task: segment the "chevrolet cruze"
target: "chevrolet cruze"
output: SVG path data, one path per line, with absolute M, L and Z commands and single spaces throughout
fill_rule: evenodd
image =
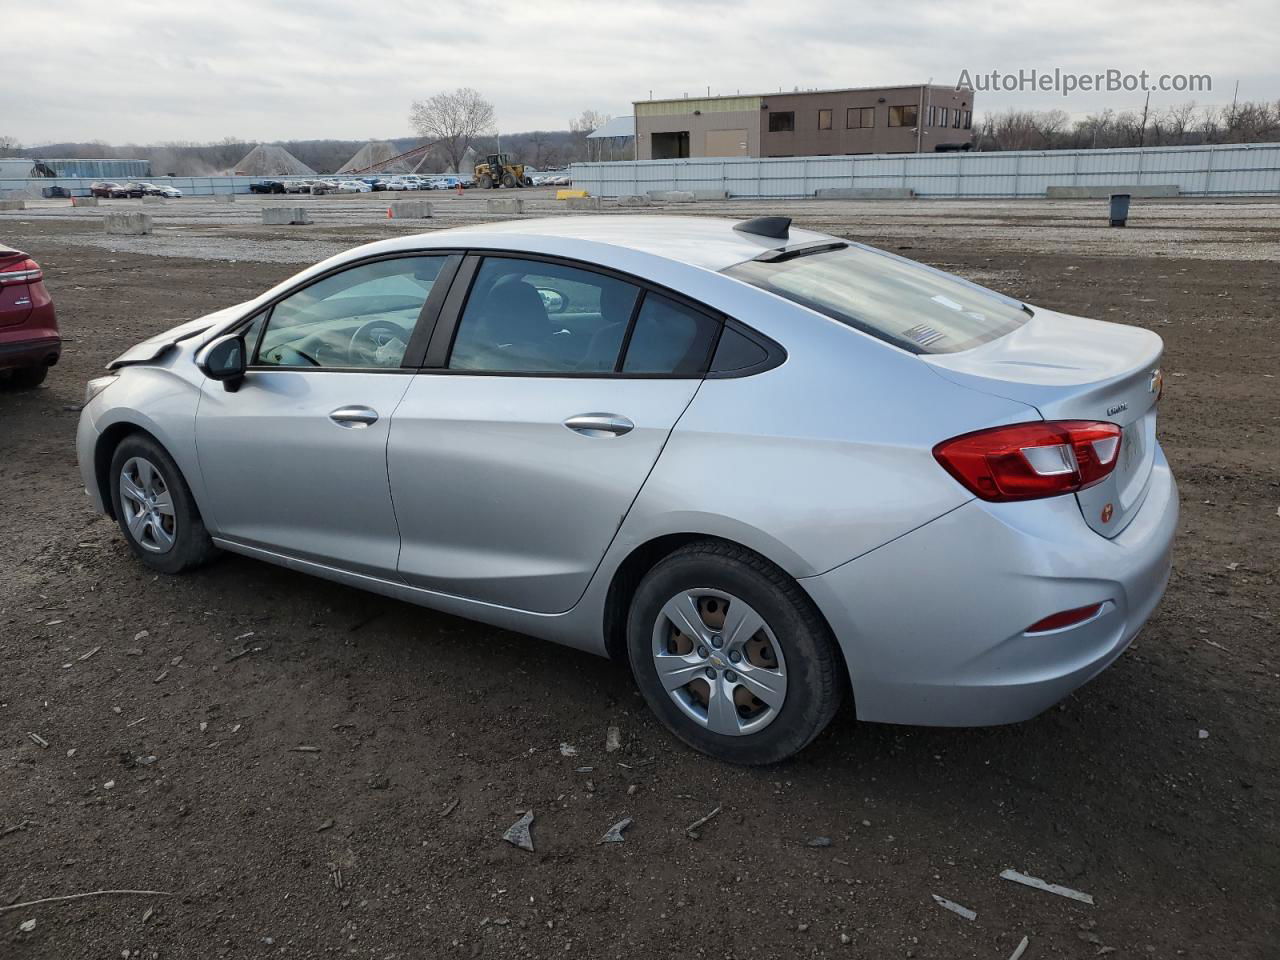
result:
M 83 480 L 96 508 L 114 518 L 139 561 L 165 573 L 185 572 L 224 550 L 605 655 L 627 664 L 652 710 L 679 739 L 730 762 L 769 763 L 796 753 L 822 731 L 846 698 L 862 721 L 983 726 L 1033 717 L 1110 665 L 1150 616 L 1166 587 L 1179 500 L 1156 433 L 1162 341 L 1152 332 L 1036 308 L 915 262 L 766 217 L 738 223 L 706 218 L 595 216 L 506 222 L 380 241 L 328 259 L 255 298 L 177 327 L 131 348 L 90 384 L 77 438 Z

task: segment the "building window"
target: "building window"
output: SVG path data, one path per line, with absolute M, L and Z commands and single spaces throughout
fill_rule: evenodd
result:
M 870 107 L 856 108 L 847 108 L 847 129 L 871 128 L 874 127 L 874 108 Z
M 960 129 L 962 125 L 962 111 L 957 108 L 953 110 L 953 128 Z
M 778 112 L 769 114 L 769 132 L 794 132 L 794 112 Z
M 932 105 L 927 108 L 927 117 L 926 126 L 935 126 L 935 109 Z
M 938 121 L 937 125 L 944 128 L 948 126 L 948 108 L 943 107 L 938 109 Z
M 971 129 L 972 123 L 971 111 L 966 110 L 964 113 L 964 119 L 963 128 L 967 130 Z
M 918 121 L 918 105 L 889 106 L 889 117 L 888 126 L 893 127 L 915 126 Z
M 818 130 L 828 130 L 832 129 L 832 111 L 829 109 L 820 109 L 818 112 Z

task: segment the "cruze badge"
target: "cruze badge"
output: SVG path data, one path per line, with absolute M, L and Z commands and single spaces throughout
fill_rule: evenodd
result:
M 1127 409 L 1127 403 L 1123 402 L 1107 408 L 1107 416 L 1112 416 Z

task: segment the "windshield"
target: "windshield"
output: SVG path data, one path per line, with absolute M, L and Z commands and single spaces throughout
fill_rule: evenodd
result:
M 1027 321 L 1029 315 L 1018 302 L 970 282 L 899 257 L 854 244 L 794 255 L 745 262 L 726 269 L 726 273 L 915 353 L 949 353 L 969 349 L 1007 334 Z

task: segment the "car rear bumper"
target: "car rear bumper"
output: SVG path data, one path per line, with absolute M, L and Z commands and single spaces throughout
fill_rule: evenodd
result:
M 33 331 L 27 326 L 11 335 L 0 330 L 0 370 L 56 365 L 60 356 L 61 346 L 61 338 L 57 335 L 44 335 L 32 336 Z
M 1121 654 L 1157 606 L 1168 582 L 1179 507 L 1176 486 L 1162 451 L 1158 448 L 1145 503 L 1123 532 L 1111 540 L 1100 536 L 1086 526 L 1073 496 L 1006 505 L 971 501 L 915 531 L 824 574 L 800 580 L 828 619 L 845 654 L 860 719 L 918 725 L 973 726 L 1019 722 L 1042 712 L 1105 669 Z M 1088 622 L 1052 632 L 1028 634 L 1026 628 L 1049 615 L 1102 602 L 1104 608 Z

